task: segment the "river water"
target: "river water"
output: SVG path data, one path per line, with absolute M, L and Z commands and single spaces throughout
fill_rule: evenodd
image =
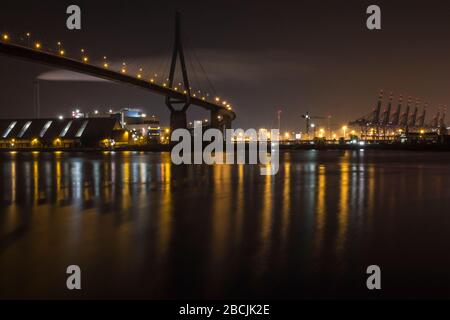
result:
M 183 298 L 268 298 L 283 299 L 330 298 L 450 298 L 450 153 L 387 151 L 309 151 L 280 152 L 280 172 L 274 176 L 261 176 L 258 165 L 200 165 L 178 166 L 171 164 L 169 153 L 118 152 L 90 153 L 0 153 L 0 298 L 146 298 L 150 299 Z M 82 273 L 82 291 L 69 291 L 66 287 L 66 267 L 73 264 L 80 266 Z M 370 292 L 366 287 L 366 267 L 373 264 L 380 266 L 382 290 Z

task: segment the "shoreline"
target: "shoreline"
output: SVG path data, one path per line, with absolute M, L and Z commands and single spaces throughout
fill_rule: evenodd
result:
M 368 144 L 364 145 L 352 144 L 329 144 L 325 145 L 317 144 L 308 144 L 280 144 L 279 149 L 283 151 L 310 150 L 324 151 L 337 150 L 364 150 L 397 151 L 415 151 L 438 152 L 450 152 L 450 145 L 446 144 Z M 128 146 L 111 148 L 89 147 L 63 148 L 43 147 L 45 148 L 1 148 L 0 153 L 21 152 L 66 152 L 70 153 L 83 152 L 122 152 L 126 151 L 145 152 L 170 152 L 173 145 L 147 145 L 145 146 Z M 247 143 L 245 147 L 249 147 Z

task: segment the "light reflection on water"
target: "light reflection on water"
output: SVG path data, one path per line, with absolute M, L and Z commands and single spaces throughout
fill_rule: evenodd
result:
M 65 290 L 65 267 L 77 263 L 83 270 L 83 291 L 75 297 L 96 298 L 248 298 L 363 297 L 371 295 L 365 290 L 365 268 L 372 263 L 382 265 L 384 290 L 389 297 L 428 296 L 449 297 L 448 267 L 450 188 L 450 154 L 387 152 L 334 151 L 330 152 L 301 151 L 281 153 L 280 170 L 276 176 L 262 176 L 256 165 L 173 166 L 168 153 L 110 152 L 95 154 L 41 153 L 0 153 L 0 298 L 71 298 L 74 294 Z M 411 281 L 420 284 L 420 290 L 407 285 Z M 430 265 L 435 269 L 432 274 L 424 272 Z

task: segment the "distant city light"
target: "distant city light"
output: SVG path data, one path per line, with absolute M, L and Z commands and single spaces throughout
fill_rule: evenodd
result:
M 347 126 L 344 126 L 342 127 L 344 139 L 346 138 L 346 136 Z
M 75 118 L 80 118 L 84 117 L 84 114 L 81 113 L 79 109 L 75 109 L 77 110 L 72 111 L 72 117 Z

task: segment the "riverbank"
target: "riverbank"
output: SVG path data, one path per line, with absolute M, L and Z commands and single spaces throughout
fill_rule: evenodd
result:
M 281 144 L 280 147 L 281 150 L 363 150 L 404 151 L 450 151 L 450 145 L 446 144 L 420 144 L 384 143 L 378 143 L 374 144 L 363 144 L 365 145 L 357 144 Z
M 294 144 L 280 143 L 279 148 L 281 150 L 359 150 L 408 151 L 433 151 L 446 152 L 450 151 L 450 145 L 446 144 L 416 144 L 388 143 L 360 144 L 306 144 L 308 143 Z M 173 145 L 163 144 L 153 144 L 155 145 L 123 146 L 110 148 L 90 147 L 58 148 L 51 147 L 31 148 L 8 148 L 0 149 L 0 153 L 3 152 L 107 152 L 116 151 L 159 152 L 170 152 Z M 270 144 L 268 147 L 268 152 L 270 152 Z M 246 150 L 248 147 L 248 143 L 246 143 Z

